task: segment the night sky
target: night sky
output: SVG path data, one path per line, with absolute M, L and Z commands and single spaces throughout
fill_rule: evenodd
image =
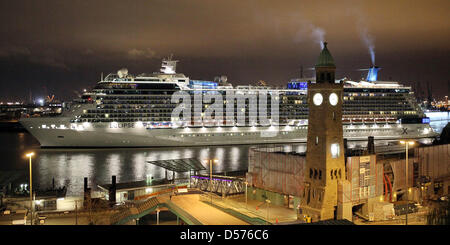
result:
M 226 75 L 234 85 L 249 84 L 262 80 L 273 86 L 284 86 L 292 78 L 300 77 L 300 67 L 304 66 L 304 76 L 312 76 L 312 71 L 308 69 L 314 66 L 320 50 L 320 40 L 326 40 L 337 65 L 337 78 L 348 77 L 355 80 L 365 77 L 365 73 L 357 69 L 370 67 L 372 60 L 369 49 L 374 52 L 375 64 L 383 68 L 379 75 L 379 80 L 395 80 L 413 86 L 416 90 L 419 83 L 425 97 L 427 82 L 431 84 L 434 96 L 438 98 L 450 94 L 450 57 L 450 0 L 407 1 L 403 0 L 341 1 L 287 0 L 283 1 L 243 0 L 158 0 L 130 1 L 114 0 L 100 1 L 50 0 L 40 1 L 2 0 L 0 6 L 0 101 L 28 100 L 31 90 L 33 99 L 54 94 L 57 98 L 65 100 L 76 97 L 74 90 L 80 91 L 93 86 L 99 81 L 102 72 L 106 75 L 123 67 L 128 68 L 130 74 L 159 71 L 161 59 L 171 54 L 180 61 L 176 70 L 194 79 L 212 80 L 217 75 Z

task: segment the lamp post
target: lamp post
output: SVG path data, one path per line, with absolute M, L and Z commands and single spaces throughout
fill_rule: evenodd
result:
M 406 175 L 405 183 L 406 203 L 407 201 L 406 210 L 406 214 L 405 225 L 408 225 L 408 221 L 409 203 L 409 195 L 408 176 L 408 145 L 414 145 L 414 141 L 410 140 L 403 140 L 399 142 L 405 145 L 406 153 L 406 172 L 405 177 Z
M 30 181 L 30 210 L 31 216 L 30 221 L 30 225 L 32 225 L 33 219 L 33 211 L 32 204 L 33 206 L 32 195 L 32 157 L 34 154 L 34 152 L 32 152 L 27 154 L 26 153 L 26 157 L 29 157 L 29 163 Z
M 249 182 L 245 181 L 245 195 L 246 209 L 248 209 L 248 194 L 247 189 L 248 183 Z
M 267 204 L 267 218 L 266 221 L 267 219 L 267 224 L 269 224 L 269 209 L 271 201 L 268 199 L 265 200 Z
M 210 202 L 212 205 L 212 166 L 213 162 L 216 163 L 218 162 L 218 159 L 208 159 L 210 166 Z
M 159 216 L 160 210 L 158 209 L 156 209 L 157 215 L 157 225 L 159 225 Z

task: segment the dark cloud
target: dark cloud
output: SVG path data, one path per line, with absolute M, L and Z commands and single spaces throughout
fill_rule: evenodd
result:
M 0 6 L 0 74 L 0 97 L 26 97 L 29 93 L 23 87 L 36 89 L 35 94 L 43 93 L 42 86 L 53 89 L 58 96 L 66 98 L 73 96 L 72 90 L 96 84 L 101 72 L 114 72 L 125 65 L 131 73 L 159 71 L 159 59 L 173 53 L 180 62 L 178 70 L 193 78 L 210 79 L 217 75 L 226 74 L 235 84 L 244 84 L 262 80 L 281 86 L 292 77 L 298 77 L 301 64 L 306 68 L 314 65 L 320 49 L 317 41 L 323 38 L 327 40 L 338 67 L 338 75 L 356 79 L 364 75 L 355 70 L 369 66 L 371 62 L 369 48 L 371 43 L 376 53 L 375 62 L 384 68 L 380 73 L 381 78 L 405 81 L 432 82 L 436 94 L 440 96 L 448 94 L 450 23 L 450 2 L 446 0 L 416 1 L 404 0 L 343 1 L 255 0 L 241 1 L 235 0 L 221 1 L 180 0 L 176 1 L 150 0 L 119 1 L 113 0 L 83 1 L 79 0 L 63 1 L 55 0 L 31 1 L 1 1 Z

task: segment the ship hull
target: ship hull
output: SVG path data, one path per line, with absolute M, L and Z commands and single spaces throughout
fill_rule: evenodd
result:
M 167 128 L 157 128 L 150 129 L 143 127 L 130 127 L 130 123 L 111 128 L 109 123 L 84 124 L 83 128 L 72 129 L 68 118 L 58 117 L 54 118 L 24 118 L 19 121 L 39 142 L 42 148 L 97 148 L 120 147 L 165 147 L 188 146 L 231 145 L 253 144 L 306 143 L 307 125 L 297 126 L 264 127 L 229 127 Z M 374 136 L 375 140 L 385 140 L 431 138 L 437 136 L 428 124 L 393 124 L 385 125 L 380 124 L 376 125 L 344 125 L 344 137 L 350 141 L 367 140 L 367 136 Z

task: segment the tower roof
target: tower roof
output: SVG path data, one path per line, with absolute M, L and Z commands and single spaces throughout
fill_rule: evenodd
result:
M 324 42 L 324 47 L 319 56 L 317 64 L 316 63 L 315 67 L 335 67 L 334 59 L 333 58 L 331 54 L 327 48 L 327 42 Z

